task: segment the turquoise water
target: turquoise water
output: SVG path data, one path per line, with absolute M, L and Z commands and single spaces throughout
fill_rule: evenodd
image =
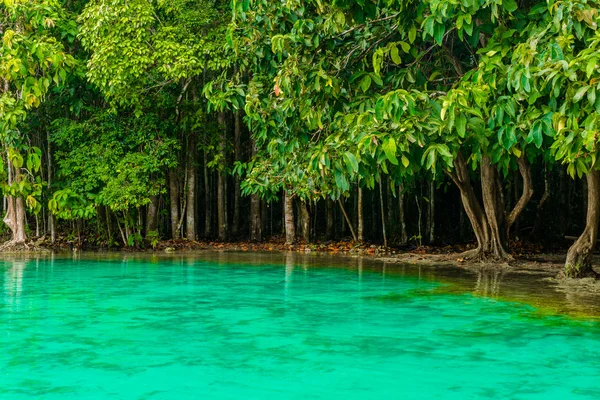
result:
M 188 258 L 107 258 L 7 260 L 0 262 L 0 399 L 430 399 L 600 399 L 600 324 L 554 316 L 541 316 L 533 307 L 459 291 L 446 291 L 434 277 L 423 278 L 415 268 L 397 274 L 387 273 L 376 264 L 363 268 L 355 262 L 326 258 L 313 262 L 295 255 L 257 256 L 211 254 Z

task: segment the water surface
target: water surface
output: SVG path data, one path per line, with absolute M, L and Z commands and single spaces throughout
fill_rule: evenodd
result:
M 306 257 L 295 254 L 255 255 L 231 253 L 205 253 L 192 256 L 160 256 L 86 255 L 75 258 L 4 259 L 0 265 L 0 399 L 414 399 L 600 399 L 600 323 L 556 314 L 582 308 L 594 309 L 592 305 L 565 298 L 545 310 L 540 307 L 552 292 L 540 278 L 520 278 L 528 288 L 535 284 L 538 290 L 517 290 L 515 283 L 503 294 L 503 279 L 513 279 L 497 272 L 479 275 L 448 268 L 429 269 L 331 257 Z

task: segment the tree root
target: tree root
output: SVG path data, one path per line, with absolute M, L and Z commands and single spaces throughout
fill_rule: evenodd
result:
M 29 243 L 21 241 L 10 240 L 0 245 L 0 252 L 22 252 L 39 251 L 43 249 L 32 242 Z
M 483 264 L 488 264 L 507 263 L 515 260 L 509 253 L 504 256 L 498 255 L 490 252 L 486 252 L 479 248 L 476 249 L 469 250 L 459 254 L 459 259 L 467 260 L 473 262 L 479 262 Z

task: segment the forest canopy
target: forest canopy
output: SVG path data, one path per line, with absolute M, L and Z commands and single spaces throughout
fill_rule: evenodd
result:
M 159 240 L 264 240 L 282 235 L 287 243 L 344 239 L 398 246 L 473 244 L 463 257 L 485 261 L 507 261 L 515 256 L 514 246 L 529 241 L 552 249 L 569 247 L 564 273 L 568 277 L 597 276 L 591 265 L 600 219 L 600 165 L 597 160 L 600 122 L 600 42 L 598 2 L 582 0 L 396 0 L 280 1 L 258 0 L 4 0 L 0 1 L 0 133 L 2 161 L 0 175 L 6 236 L 10 245 L 25 243 L 29 237 L 48 237 L 51 242 L 70 240 L 91 246 L 154 247 Z

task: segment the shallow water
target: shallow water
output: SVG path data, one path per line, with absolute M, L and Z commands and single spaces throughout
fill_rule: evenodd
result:
M 0 264 L 0 399 L 374 399 L 387 398 L 414 399 L 600 399 L 600 323 L 553 314 L 594 307 L 554 293 L 539 277 L 520 277 L 529 290 L 518 290 L 515 283 L 504 294 L 499 273 L 478 275 L 450 268 L 428 269 L 330 257 L 306 257 L 295 254 L 255 255 L 231 253 L 207 253 L 184 257 L 170 256 L 155 257 L 112 255 L 89 255 L 77 258 L 5 259 Z M 538 307 L 546 301 L 551 305 L 546 310 Z M 524 303 L 528 297 L 537 307 Z

